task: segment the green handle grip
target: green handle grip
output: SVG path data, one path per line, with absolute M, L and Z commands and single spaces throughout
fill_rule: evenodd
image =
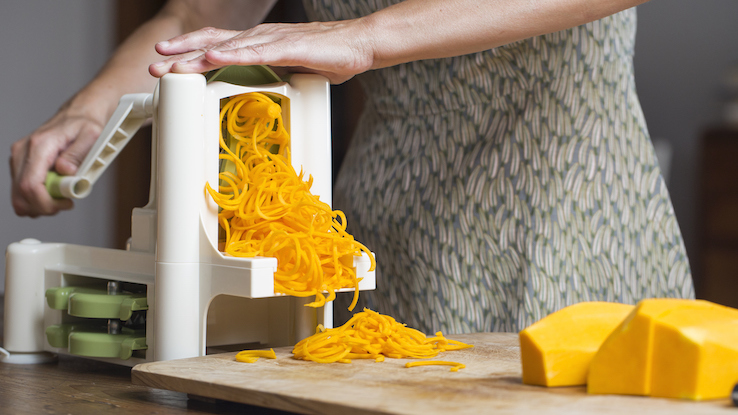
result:
M 57 173 L 53 171 L 49 171 L 46 176 L 45 185 L 47 190 L 51 197 L 57 199 L 61 199 L 65 198 L 62 194 L 60 188 L 60 184 L 63 177 Z
M 60 199 L 68 198 L 73 199 L 80 199 L 85 197 L 91 192 L 92 184 L 88 178 L 79 176 L 62 176 L 55 172 L 51 171 L 47 173 L 45 185 L 48 192 L 53 198 Z

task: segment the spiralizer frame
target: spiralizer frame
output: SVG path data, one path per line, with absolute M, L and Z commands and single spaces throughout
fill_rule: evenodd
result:
M 130 366 L 143 362 L 202 356 L 208 349 L 235 344 L 245 348 L 288 346 L 314 333 L 317 323 L 332 328 L 332 303 L 317 309 L 303 306 L 313 298 L 300 298 L 274 294 L 275 258 L 235 258 L 218 251 L 218 207 L 205 192 L 206 183 L 217 184 L 219 164 L 220 99 L 256 90 L 280 98 L 286 127 L 290 133 L 292 162 L 296 170 L 302 169 L 314 177 L 312 192 L 331 205 L 331 162 L 329 85 L 325 77 L 309 74 L 295 74 L 287 81 L 247 87 L 219 81 L 209 83 L 200 74 L 166 74 L 153 94 L 126 95 L 76 177 L 58 180 L 58 192 L 67 197 L 84 197 L 102 172 L 145 120 L 153 117 L 152 181 L 148 205 L 132 211 L 132 236 L 126 250 L 24 240 L 8 246 L 6 257 L 5 322 L 3 362 L 34 363 L 48 360 L 56 354 L 74 354 Z M 374 271 L 369 271 L 370 259 L 365 255 L 353 258 L 362 291 L 375 288 Z M 136 335 L 123 336 L 118 327 L 133 315 L 145 316 L 145 329 Z M 108 326 L 91 334 L 85 332 L 89 317 L 83 306 L 94 303 L 89 313 Z M 119 287 L 134 287 L 132 295 Z M 115 302 L 112 313 L 106 303 Z

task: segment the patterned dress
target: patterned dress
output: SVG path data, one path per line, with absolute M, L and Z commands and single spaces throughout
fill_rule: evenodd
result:
M 362 74 L 359 78 L 369 99 L 337 178 L 333 205 L 346 213 L 350 232 L 378 256 L 377 291 L 361 293 L 360 303 L 425 332 L 516 331 L 558 309 L 580 301 L 599 300 L 633 303 L 647 297 L 695 297 L 687 256 L 674 211 L 656 159 L 636 92 L 632 66 L 636 21 L 635 8 L 586 25 L 455 58 L 419 61 Z M 356 18 L 392 4 L 398 0 L 304 0 L 309 17 L 322 21 Z M 346 318 L 348 299 L 340 297 L 336 304 L 337 324 Z

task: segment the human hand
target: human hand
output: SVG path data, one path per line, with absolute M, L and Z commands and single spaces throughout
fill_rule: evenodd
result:
M 53 215 L 62 210 L 67 210 L 73 208 L 73 202 L 68 199 L 53 199 L 49 194 L 44 184 L 48 172 L 53 169 L 62 175 L 73 175 L 96 140 L 103 128 L 103 124 L 89 114 L 72 109 L 66 104 L 56 115 L 32 133 L 12 145 L 11 152 L 12 204 L 17 215 L 35 217 L 42 215 Z
M 362 33 L 363 23 L 358 20 L 293 24 L 263 24 L 245 31 L 239 31 L 205 28 L 158 43 L 155 49 L 161 54 L 171 58 L 151 65 L 148 72 L 159 78 L 167 73 L 201 73 L 230 65 L 267 65 L 277 67 L 289 67 L 291 71 L 316 73 L 325 76 L 331 83 L 338 84 L 372 68 L 373 54 L 370 38 Z

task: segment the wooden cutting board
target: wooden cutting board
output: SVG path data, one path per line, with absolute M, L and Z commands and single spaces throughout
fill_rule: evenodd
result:
M 307 414 L 486 414 L 604 414 L 627 413 L 670 414 L 738 414 L 738 408 L 733 407 L 728 399 L 703 402 L 698 402 L 630 396 L 602 395 L 588 395 L 584 387 L 548 388 L 522 385 L 518 340 L 517 335 L 510 333 L 478 333 L 448 337 L 476 345 L 471 349 L 442 353 L 437 360 L 450 360 L 464 363 L 466 368 L 452 373 L 444 366 L 403 367 L 410 359 L 388 359 L 378 363 L 371 360 L 355 360 L 349 364 L 323 364 L 292 359 L 291 348 L 275 349 L 277 359 L 260 359 L 254 364 L 236 362 L 234 352 L 187 359 L 140 364 L 132 369 L 132 383 L 212 398 Z

